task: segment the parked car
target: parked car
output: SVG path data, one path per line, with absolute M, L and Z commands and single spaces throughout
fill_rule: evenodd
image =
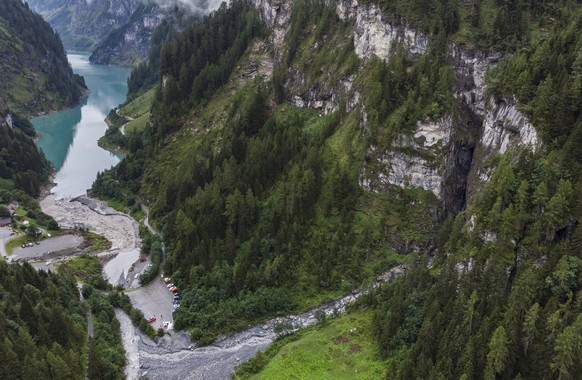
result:
M 155 315 L 151 317 L 147 320 L 149 322 L 147 323 L 152 323 L 156 321 L 157 319 Z
M 174 287 L 170 290 L 174 293 L 177 293 L 179 289 L 176 287 Z

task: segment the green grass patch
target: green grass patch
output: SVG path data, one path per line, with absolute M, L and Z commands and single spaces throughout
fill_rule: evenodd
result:
M 156 86 L 146 92 L 130 102 L 124 105 L 120 109 L 120 114 L 124 116 L 136 119 L 144 115 L 145 114 L 149 114 L 157 88 Z
M 379 379 L 385 376 L 386 361 L 379 356 L 372 330 L 372 312 L 355 312 L 310 328 L 298 333 L 296 337 L 285 338 L 276 342 L 263 353 L 258 354 L 256 358 L 242 365 L 233 376 L 234 379 L 334 379 Z
M 148 125 L 150 114 L 151 113 L 147 112 L 134 119 L 130 121 L 124 126 L 124 131 L 123 129 L 124 134 L 135 132 L 139 132 L 145 129 Z
M 85 277 L 93 275 L 100 275 L 101 273 L 102 267 L 97 257 L 83 254 L 68 261 L 64 266 L 75 272 L 80 277 Z
M 24 217 L 26 216 L 26 212 L 27 212 L 23 207 L 19 207 L 13 212 L 17 215 Z
M 82 232 L 87 242 L 88 242 L 88 246 L 83 251 L 87 253 L 104 251 L 110 248 L 112 244 L 109 240 L 102 236 L 98 234 L 86 230 Z
M 13 254 L 14 249 L 18 248 L 19 247 L 23 244 L 34 242 L 38 240 L 26 234 L 21 234 L 20 236 L 16 237 L 5 244 L 5 249 L 7 253 L 9 256 Z

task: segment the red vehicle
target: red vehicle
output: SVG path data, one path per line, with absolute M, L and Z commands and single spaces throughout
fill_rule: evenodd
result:
M 148 319 L 148 323 L 151 323 L 156 321 L 157 319 L 155 315 L 153 316 Z
M 170 289 L 173 293 L 177 293 L 178 292 L 178 288 L 176 287 L 172 287 L 174 288 Z

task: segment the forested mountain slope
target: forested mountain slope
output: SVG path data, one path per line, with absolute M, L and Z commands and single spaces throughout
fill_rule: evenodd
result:
M 114 169 L 99 176 L 93 187 L 94 193 L 121 198 L 136 195 L 150 204 L 152 214 L 166 238 L 167 254 L 160 268 L 182 288 L 183 302 L 175 314 L 176 328 L 186 328 L 201 342 L 267 316 L 300 308 L 361 285 L 396 263 L 408 262 L 408 275 L 368 297 L 368 306 L 375 310 L 374 329 L 381 353 L 388 359 L 387 378 L 574 378 L 580 372 L 582 307 L 582 259 L 579 142 L 581 96 L 580 59 L 582 16 L 579 2 L 465 1 L 372 1 L 258 0 L 232 2 L 185 31 L 177 40 L 162 47 L 150 70 L 135 71 L 130 82 L 134 96 L 153 86 L 158 89 L 151 113 L 151 127 L 126 137 L 129 156 Z
M 221 2 L 215 1 L 195 0 L 187 1 L 173 0 L 169 1 L 155 0 L 95 0 L 91 1 L 79 0 L 29 0 L 30 6 L 45 18 L 60 35 L 67 49 L 91 52 L 90 62 L 100 64 L 111 64 L 131 67 L 147 58 L 153 32 L 163 21 L 172 26 L 172 31 L 180 30 L 185 22 L 190 23 L 193 17 L 198 17 L 215 9 Z
M 59 38 L 42 18 L 31 11 L 20 0 L 7 0 L 0 3 L 0 67 L 0 189 L 7 190 L 19 189 L 33 196 L 38 196 L 41 184 L 48 178 L 49 164 L 37 149 L 33 141 L 35 132 L 27 117 L 73 105 L 78 102 L 84 89 L 84 82 L 83 78 L 73 74 Z
M 136 9 L 142 4 L 142 0 L 95 0 L 91 1 L 79 0 L 29 0 L 30 7 L 43 16 L 47 21 L 60 35 L 64 45 L 67 49 L 85 51 L 92 51 L 114 29 L 125 24 Z
M 0 90 L 3 99 L 9 108 L 26 116 L 30 116 L 40 112 L 46 112 L 74 104 L 78 101 L 82 93 L 83 79 L 74 75 L 69 65 L 59 37 L 41 17 L 33 12 L 19 0 L 7 0 L 0 3 L 0 53 L 2 57 L 0 64 Z
M 0 147 L 1 151 L 0 160 L 0 190 L 7 190 L 19 189 L 30 195 L 35 197 L 39 195 L 41 185 L 48 179 L 48 175 L 50 171 L 50 164 L 38 150 L 33 140 L 35 134 L 35 130 L 29 121 L 11 112 L 0 98 Z M 5 198 L 3 202 L 8 201 Z
M 21 265 L 15 264 L 9 265 L 0 260 L 0 331 L 2 335 L 0 342 L 0 377 L 4 379 L 82 379 L 85 372 L 84 366 L 86 353 L 86 311 L 80 301 L 76 281 L 72 275 L 66 276 L 38 271 L 28 264 Z

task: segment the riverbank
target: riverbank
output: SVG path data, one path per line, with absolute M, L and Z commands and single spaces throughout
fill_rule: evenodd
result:
M 318 320 L 317 316 L 322 313 L 329 317 L 345 313 L 346 307 L 354 302 L 362 295 L 367 293 L 370 289 L 356 289 L 350 294 L 325 303 L 304 313 L 275 318 L 264 323 L 252 326 L 230 336 L 221 337 L 211 345 L 196 347 L 185 332 L 172 333 L 172 335 L 157 338 L 155 342 L 138 330 L 123 312 L 116 312 L 120 323 L 124 342 L 128 357 L 126 372 L 129 380 L 144 377 L 159 379 L 230 379 L 230 375 L 238 365 L 250 359 L 260 350 L 265 350 L 275 339 L 283 326 L 286 333 L 317 324 Z M 378 277 L 372 288 L 376 288 L 383 284 L 403 275 L 406 271 L 406 266 L 402 265 L 391 269 Z
M 115 258 L 105 265 L 104 270 L 105 274 L 111 283 L 117 285 L 122 277 L 123 279 L 122 285 L 132 285 L 135 276 L 130 269 L 139 258 L 139 250 L 141 243 L 139 236 L 139 224 L 134 219 L 109 207 L 105 202 L 85 196 L 81 197 L 60 197 L 54 194 L 50 194 L 40 200 L 41 209 L 47 214 L 53 217 L 62 228 L 83 228 L 102 236 L 111 242 L 111 248 L 95 254 L 99 256 L 110 256 Z
M 317 323 L 317 315 L 323 313 L 329 316 L 343 314 L 347 306 L 352 303 L 362 294 L 366 293 L 368 289 L 358 289 L 345 296 L 325 303 L 305 313 L 276 318 L 248 328 L 233 335 L 220 337 L 212 345 L 197 347 L 190 339 L 186 332 L 173 332 L 154 341 L 139 331 L 124 312 L 116 311 L 116 315 L 120 323 L 123 340 L 127 355 L 126 375 L 130 380 L 144 376 L 161 379 L 179 378 L 184 379 L 228 379 L 237 365 L 252 358 L 257 351 L 266 349 L 276 337 L 282 326 L 289 332 Z M 114 259 L 108 262 L 105 267 L 105 273 L 113 283 L 119 278 L 129 280 L 136 275 L 127 274 L 137 258 L 130 253 L 139 250 L 140 242 L 137 222 L 127 215 L 117 212 L 102 201 L 84 196 L 73 199 L 69 197 L 61 197 L 51 194 L 40 201 L 43 211 L 52 216 L 64 228 L 84 227 L 109 239 L 112 243 L 112 248 L 97 255 L 115 255 Z M 148 286 L 129 294 L 135 307 L 165 319 L 171 315 L 169 309 L 162 312 L 158 307 L 165 306 L 170 307 L 171 295 L 161 281 L 157 280 Z M 391 269 L 379 277 L 372 287 L 377 287 L 381 284 L 401 275 L 406 271 L 405 265 Z M 168 305 L 163 305 L 155 296 L 158 292 L 161 298 L 168 297 Z

